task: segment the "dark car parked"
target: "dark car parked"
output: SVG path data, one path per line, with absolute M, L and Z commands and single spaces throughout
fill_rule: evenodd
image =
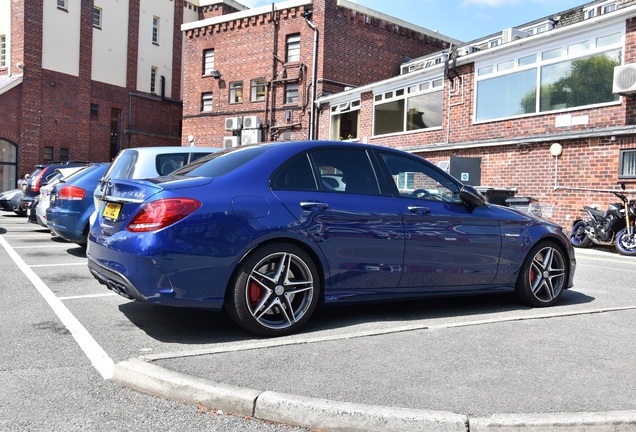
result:
M 487 203 L 481 194 L 420 157 L 384 147 L 350 143 L 310 141 L 237 147 L 208 155 L 166 176 L 142 180 L 114 179 L 109 181 L 90 231 L 87 252 L 88 264 L 93 275 L 110 289 L 130 299 L 165 305 L 226 310 L 230 317 L 247 330 L 266 337 L 292 333 L 306 323 L 318 305 L 369 301 L 408 300 L 429 296 L 514 292 L 526 305 L 552 306 L 573 283 L 575 259 L 571 244 L 558 225 L 517 210 Z M 341 176 L 344 189 L 339 191 L 321 177 Z
M 28 213 L 38 199 L 39 198 L 40 188 L 43 184 L 46 184 L 48 178 L 55 173 L 56 168 L 87 165 L 84 162 L 70 161 L 68 162 L 61 162 L 36 165 L 34 170 L 22 186 L 22 196 L 19 203 L 19 210 Z
M 26 211 L 20 209 L 19 204 L 22 193 L 22 189 L 13 189 L 0 193 L 0 210 L 5 211 L 10 211 L 22 216 L 26 215 Z
M 95 163 L 85 168 L 66 179 L 62 179 L 51 191 L 50 204 L 46 211 L 46 222 L 52 233 L 68 241 L 82 245 L 86 245 L 86 239 L 89 227 L 89 219 L 94 210 L 93 194 L 99 180 L 103 176 L 110 165 L 109 163 Z

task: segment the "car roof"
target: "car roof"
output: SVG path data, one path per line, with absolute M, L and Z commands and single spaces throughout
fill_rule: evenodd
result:
M 168 153 L 208 153 L 212 151 L 220 150 L 220 148 L 206 147 L 201 147 L 169 146 L 164 146 L 160 147 L 141 147 L 129 148 L 121 150 L 123 152 L 137 152 L 144 155 L 156 155 Z

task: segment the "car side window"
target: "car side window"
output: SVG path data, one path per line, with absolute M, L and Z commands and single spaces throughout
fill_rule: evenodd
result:
M 311 154 L 314 165 L 320 176 L 320 189 L 326 191 L 332 191 L 350 193 L 376 195 L 380 194 L 377 178 L 366 150 L 348 149 L 326 149 L 312 152 Z
M 188 154 L 184 153 L 182 154 L 166 154 L 158 155 L 156 159 L 156 165 L 158 174 L 161 176 L 169 175 L 171 173 L 187 164 Z
M 400 196 L 405 197 L 440 201 L 452 203 L 462 203 L 460 196 L 460 188 L 451 178 L 422 162 L 399 155 L 385 153 L 381 153 L 382 157 L 389 171 L 391 177 Z
M 273 189 L 284 190 L 296 190 L 313 191 L 317 190 L 316 184 L 311 166 L 306 154 L 303 154 L 287 163 L 281 170 L 276 173 L 273 179 L 272 186 Z

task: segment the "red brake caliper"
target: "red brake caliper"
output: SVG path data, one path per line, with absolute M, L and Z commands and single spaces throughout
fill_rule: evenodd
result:
M 255 281 L 251 281 L 248 286 L 248 295 L 251 306 L 253 307 L 257 306 L 260 301 L 262 297 L 262 290 L 259 284 L 258 285 Z

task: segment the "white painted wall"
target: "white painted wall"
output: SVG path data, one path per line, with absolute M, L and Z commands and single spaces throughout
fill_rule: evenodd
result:
M 150 92 L 151 70 L 153 66 L 158 68 L 156 87 L 156 93 L 160 95 L 161 87 L 161 76 L 165 76 L 165 97 L 171 97 L 172 77 L 172 55 L 174 20 L 174 2 L 169 0 L 140 0 L 139 49 L 137 81 L 137 91 Z M 159 35 L 159 45 L 152 44 L 152 28 L 154 15 L 160 18 Z
M 68 0 L 68 10 L 64 11 L 57 8 L 57 2 L 50 0 L 41 0 L 43 12 L 42 68 L 75 76 L 79 76 L 80 38 L 81 0 Z
M 184 9 L 183 20 L 183 24 L 188 23 L 198 21 L 198 12 L 194 10 L 194 7 L 188 7 L 188 2 L 186 1 Z M 181 67 L 181 76 L 180 80 L 181 80 L 179 100 L 183 100 L 184 78 L 184 73 L 185 67 Z M 185 47 L 185 37 L 182 37 L 182 54 L 181 58 L 184 59 Z
M 10 72 L 10 67 L 12 62 L 11 55 L 11 0 L 0 0 L 0 35 L 5 35 L 6 45 L 6 64 Z
M 102 9 L 102 29 L 93 28 L 92 67 L 92 80 L 122 87 L 126 86 L 128 40 L 129 0 L 94 0 L 94 6 Z

